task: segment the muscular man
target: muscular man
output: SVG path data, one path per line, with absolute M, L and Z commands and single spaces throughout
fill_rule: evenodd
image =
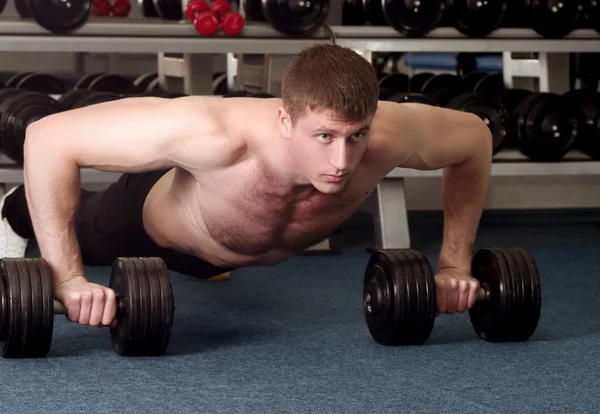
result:
M 204 279 L 238 267 L 270 265 L 281 262 L 324 238 L 356 211 L 377 185 L 393 168 L 444 169 L 443 190 L 445 217 L 443 239 L 436 280 L 439 313 L 461 312 L 473 305 L 479 286 L 470 273 L 472 250 L 487 191 L 491 165 L 491 134 L 487 127 L 476 115 L 418 104 L 379 102 L 376 74 L 368 62 L 353 51 L 337 46 L 313 46 L 296 55 L 284 74 L 281 99 L 184 97 L 172 100 L 156 98 L 130 98 L 55 114 L 33 123 L 27 130 L 24 171 L 25 183 L 3 199 L 5 253 L 24 254 L 24 243 L 14 253 L 15 237 L 37 240 L 42 254 L 51 267 L 56 299 L 66 305 L 68 320 L 101 327 L 115 322 L 115 296 L 112 290 L 86 281 L 83 265 L 110 265 L 117 256 L 161 256 L 172 270 Z M 83 167 L 124 173 L 118 181 L 102 192 L 81 191 L 79 169 Z

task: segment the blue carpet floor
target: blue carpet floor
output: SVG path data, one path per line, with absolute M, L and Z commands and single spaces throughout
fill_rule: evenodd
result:
M 541 272 L 543 287 L 543 308 L 538 330 L 527 343 L 494 344 L 481 341 L 474 333 L 467 314 L 439 316 L 429 341 L 424 346 L 395 348 L 375 344 L 365 326 L 361 303 L 363 269 L 369 257 L 362 245 L 365 236 L 353 237 L 360 225 L 348 226 L 336 237 L 349 241 L 340 256 L 301 256 L 271 268 L 252 268 L 236 271 L 229 282 L 199 282 L 177 274 L 171 274 L 177 309 L 168 355 L 157 358 L 121 358 L 112 351 L 108 330 L 79 326 L 56 316 L 53 344 L 48 358 L 36 360 L 0 360 L 0 412 L 5 413 L 176 413 L 183 412 L 210 413 L 596 413 L 600 411 L 600 320 L 596 315 L 600 302 L 600 231 L 593 222 L 582 220 L 540 221 L 483 220 L 477 247 L 518 245 L 531 251 Z M 412 220 L 413 242 L 436 263 L 441 225 L 436 220 Z M 108 283 L 108 268 L 89 268 L 88 277 L 98 283 Z M 39 255 L 34 246 L 30 254 Z

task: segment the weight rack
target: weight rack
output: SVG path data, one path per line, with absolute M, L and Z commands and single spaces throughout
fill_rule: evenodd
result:
M 219 35 L 200 38 L 191 25 L 156 19 L 136 19 L 92 18 L 79 30 L 68 35 L 51 35 L 33 22 L 23 21 L 17 18 L 0 17 L 0 51 L 118 53 L 156 53 L 159 58 L 159 68 L 164 78 L 175 76 L 182 78 L 186 93 L 207 95 L 210 75 L 202 66 L 215 54 L 264 55 L 265 65 L 271 65 L 270 56 L 295 54 L 304 48 L 319 43 L 332 43 L 331 35 L 325 29 L 308 38 L 291 38 L 279 33 L 266 24 L 248 22 L 242 36 L 233 38 Z M 565 78 L 564 66 L 552 62 L 563 62 L 567 53 L 600 53 L 600 35 L 592 29 L 578 29 L 559 40 L 543 38 L 530 29 L 500 29 L 483 39 L 468 38 L 452 28 L 437 28 L 423 38 L 412 39 L 404 38 L 389 27 L 358 26 L 334 26 L 329 26 L 337 44 L 353 49 L 369 59 L 372 52 L 503 52 L 507 84 L 512 84 L 513 77 L 534 76 L 539 77 L 543 89 L 554 89 L 554 85 Z M 404 186 L 404 178 L 409 177 L 441 176 L 441 171 L 412 171 L 398 168 L 391 172 L 378 186 L 373 198 L 377 202 L 372 206 L 377 236 L 377 247 L 390 248 L 408 248 L 410 244 Z M 535 176 L 600 175 L 600 164 L 575 150 L 558 163 L 536 163 L 528 161 L 518 151 L 504 150 L 494 157 L 492 176 Z M 22 169 L 4 157 L 0 157 L 0 183 L 22 183 Z M 82 183 L 108 183 L 114 181 L 119 174 L 83 170 Z M 537 53 L 535 62 L 524 63 L 511 57 L 516 52 Z M 270 66 L 264 72 L 270 75 Z

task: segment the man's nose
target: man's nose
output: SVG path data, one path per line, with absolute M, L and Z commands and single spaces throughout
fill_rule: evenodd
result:
M 331 162 L 330 160 L 331 165 L 335 167 L 338 171 L 345 172 L 348 166 L 349 162 L 349 149 L 347 145 L 344 140 L 339 140 L 333 147 L 333 153 L 331 157 Z

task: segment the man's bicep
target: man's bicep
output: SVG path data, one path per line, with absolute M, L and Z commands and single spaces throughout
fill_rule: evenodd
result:
M 415 144 L 414 151 L 411 156 L 401 163 L 400 167 L 428 170 L 441 168 L 464 161 L 472 151 L 474 137 L 482 132 L 490 132 L 477 115 L 450 109 L 419 104 L 402 104 L 408 107 L 404 118 L 405 126 L 405 133 L 410 135 Z

